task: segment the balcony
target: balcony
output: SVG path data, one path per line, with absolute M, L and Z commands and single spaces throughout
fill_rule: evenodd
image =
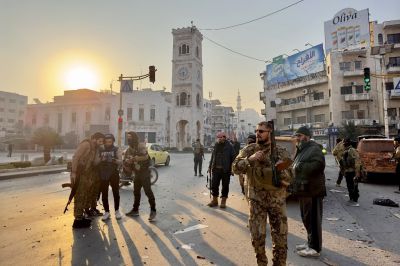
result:
M 329 105 L 329 99 L 323 99 L 321 100 L 315 100 L 311 101 L 301 102 L 296 103 L 287 105 L 282 105 L 276 106 L 276 111 L 279 112 L 283 112 L 301 109 L 311 108 L 313 107 L 320 106 Z
M 355 126 L 362 125 L 373 125 L 373 121 L 375 120 L 372 119 L 344 119 L 343 121 L 347 124 L 351 122 L 353 122 Z M 374 121 L 377 123 L 379 123 L 379 121 L 377 120 Z
M 348 77 L 363 76 L 363 70 L 359 69 L 355 70 L 349 70 L 343 71 L 343 75 L 344 77 Z
M 322 75 L 314 77 L 305 77 L 302 79 L 298 81 L 296 80 L 287 82 L 282 85 L 281 84 L 277 90 L 277 93 L 287 92 L 288 91 L 300 88 L 307 87 L 328 82 L 328 78 L 325 73 L 325 75 Z
M 344 97 L 346 102 L 349 101 L 368 101 L 372 100 L 371 97 L 369 93 L 359 93 L 357 94 L 348 94 Z
M 400 65 L 396 64 L 389 64 L 386 66 L 387 72 L 388 73 L 400 73 Z
M 398 90 L 396 90 L 392 89 L 394 90 L 389 90 L 390 100 L 399 100 L 400 98 L 400 91 Z

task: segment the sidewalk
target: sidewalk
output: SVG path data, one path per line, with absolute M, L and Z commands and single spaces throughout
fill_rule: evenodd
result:
M 3 180 L 15 178 L 26 177 L 39 175 L 52 174 L 59 173 L 67 171 L 67 165 L 65 164 L 63 165 L 39 166 L 37 167 L 20 168 L 8 169 L 0 170 L 0 180 Z

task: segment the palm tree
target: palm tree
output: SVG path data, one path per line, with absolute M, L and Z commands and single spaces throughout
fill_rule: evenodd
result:
M 352 140 L 357 140 L 359 135 L 361 135 L 361 133 L 360 129 L 356 126 L 355 126 L 354 122 L 350 121 L 347 123 L 343 122 L 342 126 L 343 127 L 339 129 L 339 134 L 342 139 L 345 138 L 349 138 Z
M 51 158 L 50 153 L 52 148 L 58 145 L 61 145 L 63 142 L 59 134 L 57 133 L 52 129 L 48 127 L 41 127 L 36 130 L 33 135 L 32 139 L 32 143 L 36 144 L 43 147 L 44 161 L 46 164 Z

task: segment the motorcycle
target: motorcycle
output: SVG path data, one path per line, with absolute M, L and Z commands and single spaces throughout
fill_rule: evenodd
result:
M 129 172 L 125 170 L 124 171 L 124 167 L 120 167 L 119 172 L 120 177 L 119 188 L 121 188 L 124 186 L 128 186 L 134 183 L 135 175 L 134 171 Z M 157 169 L 153 166 L 151 166 L 149 167 L 150 175 L 150 179 L 151 185 L 155 184 L 157 182 L 158 178 L 158 173 Z

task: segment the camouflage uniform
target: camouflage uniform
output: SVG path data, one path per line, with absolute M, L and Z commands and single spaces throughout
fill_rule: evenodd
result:
M 357 150 L 350 146 L 349 147 L 345 149 L 342 156 L 342 160 L 344 175 L 346 179 L 347 189 L 348 187 L 349 196 L 350 200 L 357 202 L 359 197 L 359 192 L 357 182 L 353 181 L 355 176 L 360 177 L 361 163 L 358 152 Z
M 332 153 L 336 160 L 339 165 L 340 168 L 337 181 L 336 182 L 337 185 L 341 185 L 340 184 L 343 178 L 343 172 L 344 174 L 343 168 L 341 163 L 341 159 L 345 150 L 345 148 L 343 142 L 344 141 L 341 141 L 335 146 L 332 152 Z
M 72 159 L 72 173 L 76 173 L 79 178 L 79 182 L 76 193 L 74 197 L 74 216 L 77 220 L 83 218 L 83 214 L 84 210 L 90 208 L 90 201 L 89 194 L 93 176 L 95 173 L 93 169 L 93 162 L 95 158 L 95 150 L 92 146 L 89 140 L 83 140 L 80 144 Z
M 91 181 L 92 179 L 92 183 L 90 186 L 88 194 L 88 199 L 89 203 L 88 204 L 91 209 L 96 209 L 99 196 L 100 192 L 100 186 L 101 182 L 99 172 L 98 166 L 100 162 L 100 159 L 99 150 L 97 150 L 95 156 L 93 163 L 93 169 L 92 176 Z
M 286 208 L 286 200 L 287 194 L 285 186 L 277 188 L 272 185 L 272 176 L 270 156 L 270 144 L 263 145 L 254 143 L 247 146 L 240 151 L 233 164 L 233 172 L 237 174 L 244 174 L 247 183 L 246 192 L 250 205 L 249 227 L 252 240 L 252 244 L 255 250 L 258 265 L 267 265 L 268 261 L 266 255 L 265 249 L 266 229 L 267 218 L 268 216 L 271 230 L 273 260 L 273 265 L 286 265 L 287 251 L 287 238 L 288 230 Z M 260 150 L 264 151 L 265 157 L 264 162 L 249 162 L 248 157 Z M 292 178 L 291 169 L 286 169 L 280 173 L 281 180 L 288 184 Z M 279 159 L 290 159 L 289 152 L 277 146 L 278 155 Z
M 395 147 L 395 151 L 394 152 L 393 157 L 396 161 L 397 162 L 396 167 L 396 174 L 399 184 L 399 192 L 400 190 L 400 146 L 396 146 L 398 147 Z

